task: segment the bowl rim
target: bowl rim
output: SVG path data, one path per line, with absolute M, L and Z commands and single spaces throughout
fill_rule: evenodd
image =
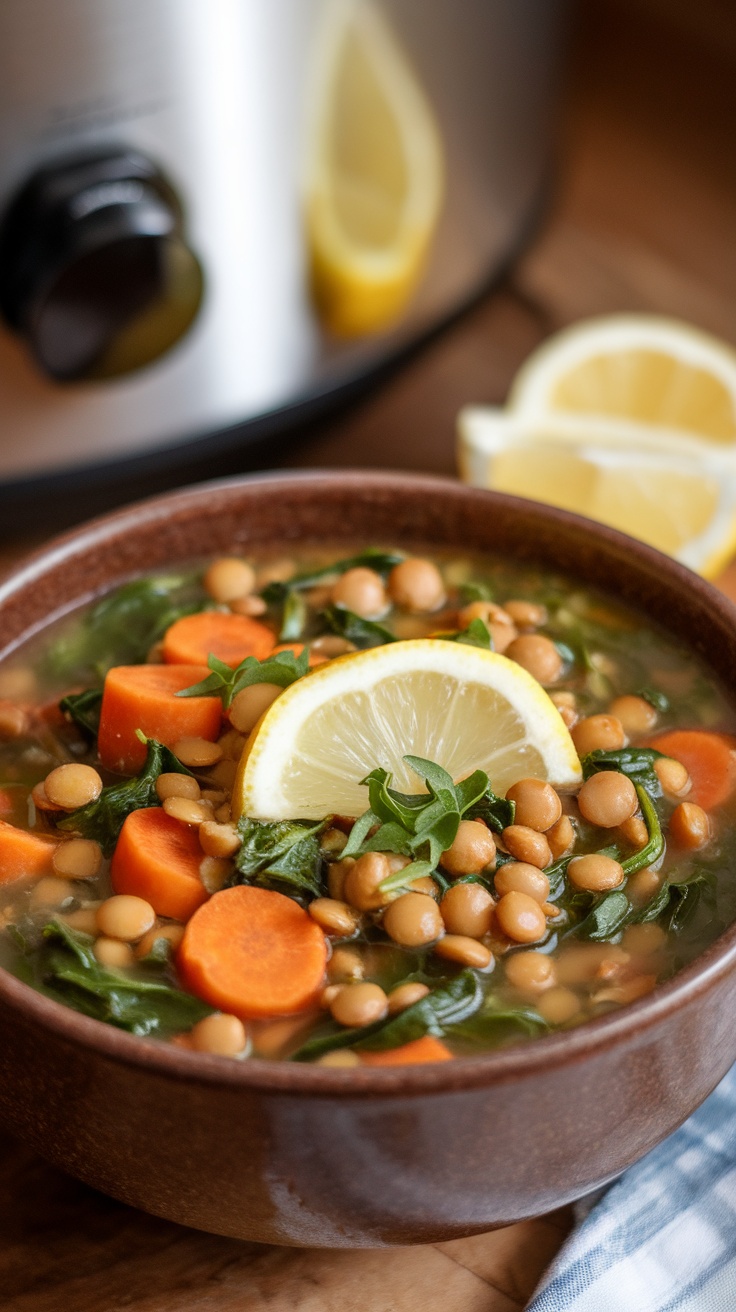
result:
M 306 1096 L 374 1098 L 470 1090 L 513 1081 L 579 1062 L 625 1040 L 637 1042 L 683 1006 L 705 994 L 736 969 L 736 921 L 688 965 L 645 997 L 569 1030 L 538 1037 L 531 1041 L 457 1060 L 417 1066 L 337 1068 L 259 1058 L 240 1061 L 189 1051 L 149 1037 L 140 1037 L 84 1015 L 43 995 L 0 966 L 0 1003 L 26 1016 L 37 1030 L 54 1032 L 72 1045 L 79 1044 L 116 1063 L 141 1068 L 179 1082 Z M 245 488 L 324 486 L 367 492 L 402 492 L 420 486 L 445 495 L 532 514 L 550 526 L 576 526 L 619 554 L 629 554 L 699 596 L 736 633 L 736 610 L 723 594 L 684 566 L 643 543 L 581 516 L 525 499 L 465 486 L 456 480 L 426 474 L 352 469 L 343 470 L 308 470 L 268 472 L 207 481 L 145 499 L 96 518 L 55 537 L 12 567 L 0 581 L 0 606 L 52 568 L 93 549 L 98 543 L 167 517 L 173 509 L 188 511 L 213 495 L 237 498 Z M 0 653 L 4 657 L 71 607 L 65 606 L 30 629 Z M 74 608 L 86 600 L 78 596 Z

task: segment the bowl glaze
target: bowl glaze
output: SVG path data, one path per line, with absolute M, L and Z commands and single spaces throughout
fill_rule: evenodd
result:
M 50 1161 L 88 1183 L 136 1207 L 203 1230 L 269 1243 L 320 1246 L 377 1246 L 437 1241 L 481 1231 L 555 1208 L 616 1176 L 680 1124 L 711 1091 L 736 1057 L 736 928 L 732 927 L 689 967 L 641 1001 L 572 1030 L 481 1057 L 423 1067 L 345 1070 L 260 1061 L 238 1064 L 130 1036 L 55 1004 L 0 969 L 0 1118 Z M 431 478 L 386 473 L 316 473 L 257 477 L 203 485 L 134 506 L 58 539 L 19 567 L 0 589 L 0 629 L 4 654 L 60 612 L 138 573 L 215 552 L 326 539 L 488 550 L 571 574 L 640 610 L 694 649 L 726 689 L 736 686 L 736 610 L 714 588 L 668 558 L 609 529 L 548 507 Z

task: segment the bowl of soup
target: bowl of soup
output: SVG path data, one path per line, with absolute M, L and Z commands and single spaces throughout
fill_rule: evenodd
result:
M 54 1163 L 123 1201 L 199 1229 L 271 1243 L 359 1247 L 441 1240 L 536 1215 L 601 1186 L 654 1146 L 706 1097 L 736 1057 L 730 1016 L 736 993 L 736 709 L 733 698 L 736 616 L 723 596 L 679 565 L 613 531 L 547 507 L 431 478 L 371 473 L 320 473 L 239 479 L 197 487 L 131 507 L 60 538 L 16 570 L 0 593 L 0 1108 L 4 1123 Z

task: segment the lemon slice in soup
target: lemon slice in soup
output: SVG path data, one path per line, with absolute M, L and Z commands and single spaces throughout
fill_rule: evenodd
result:
M 393 772 L 393 787 L 406 792 L 425 792 L 424 785 L 402 758 L 409 753 L 441 764 L 457 781 L 479 768 L 486 771 L 496 792 L 503 793 L 520 777 L 536 777 L 564 787 L 580 783 L 580 764 L 569 733 L 543 687 L 519 665 L 502 656 L 473 647 L 437 639 L 419 639 L 394 643 L 332 661 L 287 688 L 265 713 L 245 747 L 234 786 L 233 812 L 264 820 L 320 818 L 330 813 L 357 816 L 368 807 L 368 790 L 360 782 L 377 765 Z

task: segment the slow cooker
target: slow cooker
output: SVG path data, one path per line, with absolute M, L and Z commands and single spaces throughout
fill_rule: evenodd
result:
M 563 0 L 3 0 L 0 10 L 0 507 L 8 516 L 27 490 L 68 486 L 72 476 L 113 480 L 125 468 L 183 467 L 197 455 L 228 449 L 247 468 L 247 445 L 346 393 L 454 313 L 504 267 L 531 228 L 548 176 L 566 5 Z

